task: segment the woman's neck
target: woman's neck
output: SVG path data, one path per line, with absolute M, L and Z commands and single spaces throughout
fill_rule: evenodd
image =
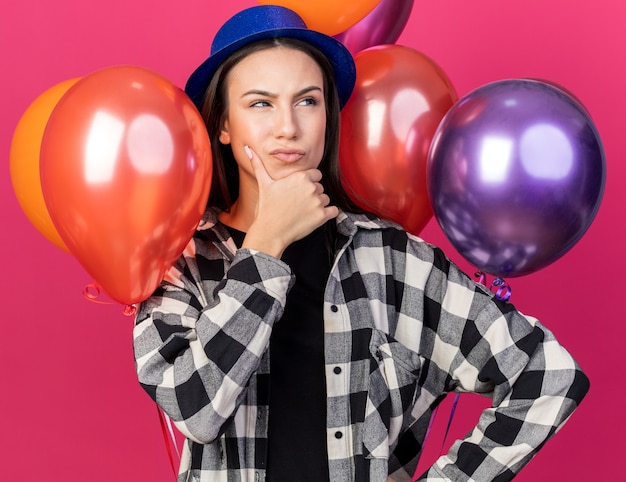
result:
M 257 196 L 250 196 L 249 191 L 243 190 L 238 198 L 231 206 L 229 210 L 220 212 L 218 218 L 222 223 L 243 232 L 247 232 L 255 217 L 256 212 Z

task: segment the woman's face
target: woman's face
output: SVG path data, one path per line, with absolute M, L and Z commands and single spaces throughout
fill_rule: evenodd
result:
M 323 75 L 320 67 L 311 57 L 302 51 L 286 47 L 273 47 L 250 54 L 233 67 L 226 78 L 227 108 L 219 139 L 224 144 L 230 144 L 240 172 L 240 188 L 245 189 L 248 182 L 257 187 L 249 159 L 243 147 L 248 145 L 261 159 L 271 177 L 275 179 L 283 178 L 293 172 L 319 167 L 324 151 L 326 120 L 326 110 L 323 86 Z

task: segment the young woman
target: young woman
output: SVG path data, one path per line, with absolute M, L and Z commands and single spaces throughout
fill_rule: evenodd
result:
M 308 29 L 294 12 L 277 6 L 257 6 L 234 15 L 220 30 L 213 41 L 211 56 L 190 76 L 186 89 L 206 119 L 213 150 L 214 178 L 207 211 L 188 247 L 151 298 L 142 303 L 136 321 L 134 344 L 139 382 L 186 436 L 178 481 L 363 481 L 410 480 L 416 467 L 432 411 L 449 391 L 478 392 L 492 397 L 492 407 L 482 413 L 475 428 L 419 478 L 428 481 L 509 481 L 568 418 L 588 390 L 588 381 L 573 359 L 535 318 L 526 317 L 460 272 L 438 249 L 403 231 L 399 226 L 358 210 L 342 190 L 338 166 L 339 113 L 355 83 L 354 65 L 349 52 L 334 39 Z

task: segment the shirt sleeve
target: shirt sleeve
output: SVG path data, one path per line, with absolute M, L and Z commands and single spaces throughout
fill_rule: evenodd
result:
M 293 283 L 293 278 L 288 267 L 278 259 L 246 249 L 239 249 L 220 279 L 206 279 L 211 262 L 224 267 L 224 259 L 216 259 L 199 268 L 195 256 L 187 253 L 171 269 L 159 289 L 139 307 L 134 332 L 134 347 L 137 372 L 140 384 L 174 422 L 184 435 L 199 443 L 209 443 L 219 436 L 243 399 L 246 385 L 259 366 L 263 354 L 267 349 L 273 324 L 282 315 L 288 291 Z
M 485 340 L 490 343 L 494 353 L 483 357 L 484 363 L 478 367 L 475 377 L 459 372 L 452 374 L 459 382 L 457 390 L 470 392 L 472 383 L 477 391 L 488 393 L 492 396 L 492 407 L 483 411 L 476 426 L 465 439 L 454 443 L 448 454 L 439 458 L 431 468 L 418 480 L 429 481 L 510 480 L 563 425 L 579 404 L 588 390 L 589 382 L 574 360 L 556 340 L 550 331 L 535 321 L 528 333 L 520 338 L 513 338 L 503 324 L 510 329 L 509 323 L 523 323 L 518 313 L 509 317 L 502 316 L 495 320 Z M 476 354 L 472 353 L 468 356 L 475 359 Z
M 588 391 L 589 381 L 571 355 L 558 343 L 553 334 L 536 319 L 522 314 L 509 303 L 497 300 L 490 291 L 470 279 L 442 256 L 436 253 L 433 269 L 425 288 L 424 332 L 422 336 L 421 354 L 429 360 L 423 388 L 429 391 L 434 399 L 450 391 L 479 393 L 492 397 L 492 406 L 483 411 L 474 429 L 463 439 L 455 442 L 448 453 L 437 460 L 418 480 L 423 481 L 509 481 L 565 423 Z

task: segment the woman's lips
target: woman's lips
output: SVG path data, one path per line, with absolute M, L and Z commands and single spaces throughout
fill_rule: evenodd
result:
M 297 161 L 301 159 L 305 155 L 304 151 L 296 149 L 290 149 L 280 148 L 274 150 L 270 152 L 270 155 L 285 163 L 292 163 Z

